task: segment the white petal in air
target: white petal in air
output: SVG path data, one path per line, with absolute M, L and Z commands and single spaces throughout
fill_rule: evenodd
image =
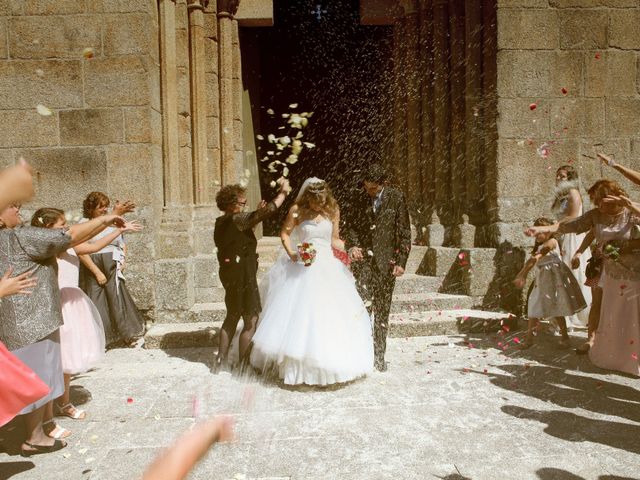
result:
M 264 140 L 264 136 L 263 136 L 259 134 L 255 136 L 257 137 L 256 138 L 259 140 Z
M 289 175 L 289 171 L 288 167 L 284 167 L 283 171 L 282 173 L 283 177 L 287 177 Z
M 274 115 L 275 113 L 273 109 L 269 108 L 267 111 L 268 114 L 270 115 Z
M 276 141 L 276 136 L 273 134 L 269 134 L 267 138 L 270 143 L 275 143 Z
M 293 103 L 289 105 L 289 109 L 290 108 L 294 109 L 298 107 L 298 103 Z
M 315 147 L 315 144 L 308 142 L 304 142 L 304 144 L 307 148 L 311 149 Z
M 298 160 L 298 156 L 294 154 L 293 154 L 286 158 L 287 163 L 291 164 L 295 164 Z
M 52 115 L 52 111 L 50 109 L 45 106 L 41 104 L 38 104 L 36 108 L 38 114 L 42 116 L 50 116 Z

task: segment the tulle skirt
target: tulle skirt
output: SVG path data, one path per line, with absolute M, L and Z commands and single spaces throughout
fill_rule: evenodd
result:
M 589 352 L 590 359 L 597 367 L 625 372 L 640 377 L 640 281 L 622 280 L 615 279 L 607 275 L 605 270 L 602 274 L 603 284 L 603 295 L 599 325 L 595 335 L 594 345 Z
M 284 255 L 278 259 L 267 275 L 266 283 L 261 285 L 263 310 L 253 342 L 251 364 L 262 370 L 274 369 L 285 384 L 325 385 L 348 382 L 370 373 L 373 368 L 373 346 L 371 324 L 365 305 L 356 290 L 354 278 L 345 265 L 335 258 L 330 248 L 315 246 L 318 250 L 314 263 L 307 267 L 300 263 L 294 263 Z
M 8 351 L 4 345 L 0 341 L 0 426 L 4 425 L 21 412 L 24 408 L 37 401 L 47 396 L 49 392 L 49 388 L 34 372 L 15 356 Z
M 538 261 L 536 268 L 536 277 L 528 301 L 528 317 L 542 319 L 557 317 L 567 317 L 580 311 L 586 307 L 586 303 L 582 293 L 581 287 L 571 271 L 556 254 L 550 253 Z
M 60 290 L 64 323 L 60 329 L 63 372 L 69 374 L 76 374 L 86 372 L 102 359 L 105 354 L 105 334 L 102 321 L 99 312 L 91 300 L 79 288 L 65 287 Z
M 579 285 L 586 303 L 587 307 L 579 312 L 565 317 L 568 327 L 583 328 L 587 327 L 590 308 L 592 301 L 591 288 L 585 285 L 586 280 L 587 282 L 586 271 L 587 262 L 591 257 L 591 252 L 588 247 L 581 256 L 579 268 L 571 270 Z M 571 259 L 584 239 L 585 234 L 568 233 L 563 235 L 562 244 L 562 261 L 571 269 Z

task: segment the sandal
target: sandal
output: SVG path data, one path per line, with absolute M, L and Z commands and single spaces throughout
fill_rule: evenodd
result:
M 56 439 L 53 445 L 48 446 L 40 445 L 36 445 L 29 442 L 24 442 L 27 446 L 32 448 L 35 450 L 26 450 L 23 448 L 21 448 L 21 456 L 25 457 L 29 457 L 35 455 L 47 453 L 51 453 L 62 449 L 66 447 L 67 443 L 63 441 Z
M 57 404 L 54 404 L 55 409 L 56 413 L 56 416 L 64 416 L 68 417 L 72 419 L 83 419 L 86 417 L 86 413 L 84 410 L 76 408 L 72 403 L 68 403 L 61 407 Z
M 67 429 L 56 424 L 52 419 L 48 421 L 43 423 L 43 430 L 45 430 L 45 434 L 51 438 L 58 440 L 67 438 L 73 433 Z M 49 424 L 53 425 L 53 427 L 48 433 L 44 426 Z

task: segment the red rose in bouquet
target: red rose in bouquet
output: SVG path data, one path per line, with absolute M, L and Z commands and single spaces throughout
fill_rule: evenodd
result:
M 314 262 L 316 255 L 316 251 L 312 244 L 307 242 L 303 242 L 305 243 L 298 244 L 297 247 L 300 260 L 304 263 L 305 267 L 309 266 Z

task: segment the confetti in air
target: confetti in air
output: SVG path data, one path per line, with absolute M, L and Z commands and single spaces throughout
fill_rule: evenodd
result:
M 53 112 L 47 107 L 41 104 L 39 104 L 36 106 L 36 110 L 39 115 L 44 116 L 51 116 Z

